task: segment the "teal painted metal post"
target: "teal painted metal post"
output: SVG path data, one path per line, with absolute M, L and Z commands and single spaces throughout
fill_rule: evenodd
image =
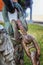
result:
M 30 11 L 30 22 L 32 22 L 32 6 L 31 4 Z
M 30 5 L 30 23 L 32 23 L 32 0 L 31 0 Z

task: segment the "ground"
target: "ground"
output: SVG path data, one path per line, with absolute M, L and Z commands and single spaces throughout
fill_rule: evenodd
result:
M 43 26 L 38 25 L 34 24 L 29 24 L 28 27 L 28 33 L 29 33 L 35 36 L 35 37 L 39 44 L 41 50 L 40 61 L 40 65 L 43 65 Z M 24 56 L 25 65 L 31 65 L 31 62 L 29 58 L 28 60 L 28 58 L 25 53 Z
M 40 65 L 43 65 L 43 26 L 41 26 L 37 24 L 29 24 L 28 27 L 28 33 L 34 35 L 39 44 L 41 50 L 40 61 Z M 24 54 L 24 61 L 25 65 L 32 65 L 31 62 L 31 60 L 27 57 L 25 53 Z

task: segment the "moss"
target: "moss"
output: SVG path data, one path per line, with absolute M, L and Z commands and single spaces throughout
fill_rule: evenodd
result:
M 5 25 L 4 22 L 0 22 L 0 24 L 4 26 Z

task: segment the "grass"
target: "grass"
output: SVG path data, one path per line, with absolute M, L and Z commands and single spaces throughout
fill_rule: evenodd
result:
M 31 26 L 29 23 L 28 28 L 28 33 L 33 35 L 33 37 L 34 35 L 39 44 L 41 51 L 40 61 L 40 65 L 43 65 L 43 26 L 40 26 L 35 24 L 31 24 Z M 29 58 L 25 55 L 27 54 L 24 55 L 24 59 L 25 63 L 24 61 L 25 65 L 32 65 L 30 59 L 27 59 Z
M 41 51 L 40 61 L 40 65 L 43 65 L 43 26 L 41 26 L 34 24 L 29 24 L 28 27 L 28 33 L 33 35 L 33 37 L 34 35 L 39 44 Z M 32 65 L 31 60 L 26 56 L 28 55 L 24 54 L 24 61 L 25 65 Z M 2 23 L 1 22 L 1 24 L 2 24 Z M 3 25 L 4 25 L 4 24 L 3 23 Z

